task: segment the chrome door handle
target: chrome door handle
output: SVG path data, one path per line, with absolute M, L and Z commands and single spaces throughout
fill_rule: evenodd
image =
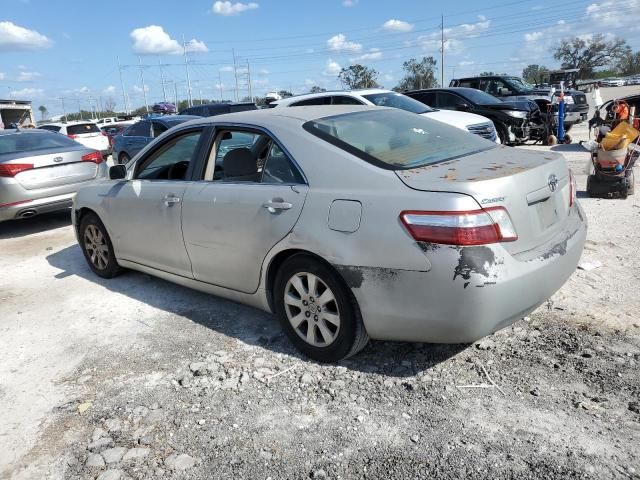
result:
M 181 199 L 180 198 L 173 195 L 166 195 L 163 200 L 166 207 L 167 206 L 171 206 L 174 204 L 180 203 Z
M 278 211 L 291 209 L 294 206 L 290 203 L 286 202 L 281 199 L 274 199 L 263 204 L 263 207 L 267 209 L 271 213 L 277 213 Z

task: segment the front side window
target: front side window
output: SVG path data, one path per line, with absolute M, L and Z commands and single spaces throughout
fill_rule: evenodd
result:
M 169 140 L 157 150 L 154 151 L 147 159 L 143 160 L 136 178 L 140 179 L 155 180 L 185 180 L 186 174 L 189 166 L 196 154 L 199 141 L 201 135 L 201 131 L 194 131 Z
M 343 95 L 332 96 L 332 104 L 335 105 L 363 105 L 363 102 L 355 98 Z
M 302 126 L 305 130 L 357 157 L 381 168 L 393 170 L 408 169 L 428 165 L 495 148 L 495 144 L 476 135 L 466 134 L 458 129 L 431 119 L 396 109 L 388 110 L 357 112 L 327 117 L 307 122 Z
M 278 184 L 303 183 L 302 176 L 286 154 L 270 136 L 261 132 L 245 130 L 223 130 L 217 134 L 205 173 L 205 180 L 220 182 L 241 183 L 259 183 Z
M 455 109 L 460 106 L 466 103 L 463 99 L 453 94 L 445 92 L 438 92 L 438 107 L 445 109 Z
M 136 136 L 149 137 L 151 136 L 150 131 L 150 122 L 142 121 L 134 124 L 130 127 L 124 132 L 124 136 Z
M 420 114 L 433 111 L 434 110 L 424 104 L 402 94 L 393 92 L 384 92 L 386 93 L 368 94 L 362 96 L 377 106 L 390 107 L 396 108 L 414 113 Z

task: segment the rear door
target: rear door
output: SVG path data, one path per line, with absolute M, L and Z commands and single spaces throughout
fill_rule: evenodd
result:
M 185 245 L 192 262 L 194 277 L 198 280 L 251 294 L 258 288 L 263 261 L 269 251 L 292 230 L 302 210 L 308 188 L 300 171 L 280 144 L 264 132 L 231 127 L 219 128 L 201 182 L 188 185 L 183 206 L 183 228 Z
M 409 96 L 432 108 L 436 108 L 436 92 L 429 91 L 431 92 L 425 92 L 413 93 Z

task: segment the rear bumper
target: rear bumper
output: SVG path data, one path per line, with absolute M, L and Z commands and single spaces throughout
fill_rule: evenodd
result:
M 71 208 L 75 192 L 66 194 L 36 199 L 13 204 L 8 206 L 0 207 L 0 221 L 10 220 L 20 218 L 26 218 L 41 214 L 67 209 Z
M 352 290 L 359 304 L 365 325 L 370 336 L 375 339 L 443 343 L 463 343 L 472 342 L 510 324 L 526 315 L 543 303 L 561 287 L 575 270 L 582 252 L 587 232 L 586 217 L 577 205 L 571 212 L 569 225 L 563 234 L 532 251 L 512 256 L 500 244 L 462 248 L 443 245 L 422 245 L 423 250 L 431 263 L 430 271 L 387 270 L 351 267 L 338 267 Z

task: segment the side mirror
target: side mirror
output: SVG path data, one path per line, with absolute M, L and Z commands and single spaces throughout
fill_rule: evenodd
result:
M 126 166 L 122 164 L 118 164 L 118 165 L 111 166 L 109 170 L 109 179 L 114 180 L 122 179 L 126 178 L 127 171 Z

